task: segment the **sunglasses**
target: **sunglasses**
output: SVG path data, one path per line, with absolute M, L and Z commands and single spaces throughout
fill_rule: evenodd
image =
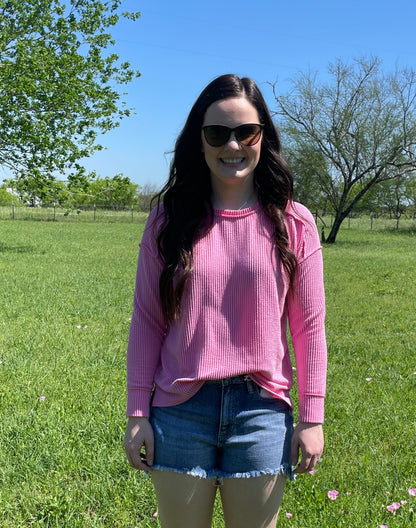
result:
M 234 132 L 235 138 L 240 144 L 247 146 L 252 146 L 258 143 L 264 125 L 258 124 L 243 124 L 235 128 L 231 128 L 221 125 L 209 125 L 202 127 L 205 139 L 210 146 L 215 147 L 220 147 L 224 145 L 228 142 L 232 132 Z

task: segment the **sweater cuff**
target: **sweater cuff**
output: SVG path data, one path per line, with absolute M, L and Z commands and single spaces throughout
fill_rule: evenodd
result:
M 150 413 L 150 403 L 152 392 L 148 390 L 128 389 L 127 396 L 127 409 L 126 414 L 127 416 L 144 417 L 149 417 Z
M 300 398 L 299 411 L 299 421 L 309 423 L 317 423 L 321 424 L 324 423 L 324 402 L 325 398 L 322 396 L 312 396 L 311 395 Z

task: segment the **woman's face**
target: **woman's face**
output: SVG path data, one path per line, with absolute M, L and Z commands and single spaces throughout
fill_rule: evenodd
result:
M 233 185 L 252 183 L 254 170 L 259 161 L 261 148 L 261 136 L 257 143 L 251 146 L 247 146 L 237 141 L 233 131 L 226 143 L 219 147 L 213 147 L 206 140 L 202 130 L 202 149 L 207 164 L 210 170 L 212 184 L 216 186 Z M 208 107 L 204 119 L 203 126 L 212 125 L 222 125 L 230 128 L 234 128 L 244 124 L 260 124 L 258 113 L 255 107 L 244 97 L 235 97 L 217 101 Z

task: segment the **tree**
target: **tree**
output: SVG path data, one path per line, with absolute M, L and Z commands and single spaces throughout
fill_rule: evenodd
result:
M 131 182 L 129 178 L 125 177 L 121 174 L 117 174 L 112 178 L 107 177 L 103 178 L 98 177 L 93 181 L 91 183 L 88 189 L 89 194 L 94 197 L 94 203 L 113 209 L 123 209 L 126 207 L 131 207 L 137 201 L 137 195 L 138 185 Z
M 399 70 L 392 74 L 387 74 L 382 71 L 380 62 L 377 58 L 356 60 L 350 66 L 339 61 L 329 65 L 329 81 L 319 83 L 314 74 L 301 74 L 293 83 L 291 92 L 287 95 L 277 95 L 276 84 L 273 87 L 281 129 L 292 150 L 292 155 L 301 160 L 300 165 L 312 164 L 309 170 L 319 180 L 319 184 L 331 204 L 335 214 L 333 225 L 326 242 L 334 243 L 342 222 L 353 210 L 369 190 L 381 182 L 400 178 L 416 169 L 416 72 L 407 69 Z M 326 161 L 326 166 L 322 166 L 322 156 Z
M 40 205 L 44 203 L 48 204 L 54 202 L 61 203 L 65 195 L 65 185 L 62 181 L 51 179 L 41 173 L 35 177 L 30 175 L 23 174 L 18 178 L 5 180 L 6 185 L 11 189 L 12 189 L 21 202 L 32 207 Z
M 313 211 L 320 211 L 326 213 L 328 202 L 327 194 L 325 190 L 330 180 L 328 162 L 321 152 L 309 145 L 304 145 L 302 149 L 302 156 L 298 156 L 299 145 L 290 141 L 291 137 L 287 137 L 285 143 L 283 154 L 290 166 L 294 176 L 294 192 L 296 200 L 308 206 Z
M 108 50 L 114 43 L 109 31 L 123 16 L 135 21 L 140 13 L 119 13 L 122 0 L 101 1 L 95 0 L 69 0 L 65 4 L 59 0 L 0 0 L 0 166 L 9 169 L 16 178 L 30 177 L 44 181 L 53 181 L 57 172 L 61 174 L 82 171 L 79 161 L 101 147 L 96 141 L 98 135 L 118 126 L 121 119 L 129 115 L 130 111 L 121 100 L 117 85 L 129 83 L 139 73 L 131 68 L 129 63 L 119 61 L 119 57 Z
M 16 180 L 6 180 L 6 184 L 10 187 L 23 203 L 33 206 L 49 205 L 53 203 L 70 210 L 75 207 L 99 205 L 105 208 L 122 209 L 135 205 L 138 200 L 138 192 L 139 186 L 121 174 L 117 174 L 112 178 L 107 177 L 101 178 L 93 171 L 88 174 L 82 172 L 71 177 L 67 183 L 60 180 L 51 181 L 40 176 L 36 178 L 28 176 L 22 177 Z
M 412 214 L 413 218 L 416 218 L 416 174 L 412 174 L 406 181 L 405 185 L 405 189 L 406 199 L 409 206 L 412 210 Z
M 16 201 L 16 197 L 9 192 L 8 191 L 5 185 L 4 185 L 0 187 L 0 205 L 10 205 L 14 202 Z

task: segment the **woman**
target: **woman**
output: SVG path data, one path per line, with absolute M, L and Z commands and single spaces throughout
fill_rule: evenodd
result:
M 312 470 L 323 451 L 323 409 L 326 369 L 325 312 L 321 247 L 313 218 L 307 209 L 293 202 L 293 178 L 280 153 L 280 142 L 263 97 L 253 80 L 226 74 L 209 83 L 197 100 L 176 143 L 169 179 L 159 196 L 159 205 L 152 211 L 142 238 L 128 350 L 128 419 L 124 447 L 131 467 L 150 472 L 154 484 L 162 528 L 210 528 L 216 491 L 220 490 L 226 528 L 262 528 L 275 527 L 286 479 L 294 474 Z M 292 383 L 292 369 L 286 334 L 289 323 L 296 361 L 299 396 L 299 422 L 293 432 L 292 404 L 289 393 Z

